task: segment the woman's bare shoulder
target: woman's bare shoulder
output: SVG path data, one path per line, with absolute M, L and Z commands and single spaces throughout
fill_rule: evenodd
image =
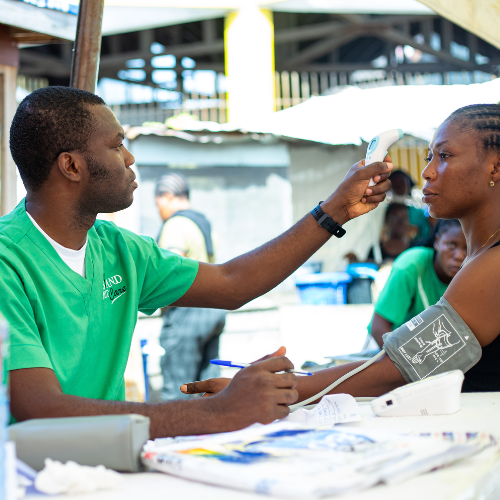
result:
M 462 268 L 452 281 L 444 295 L 450 304 L 467 324 L 482 346 L 489 345 L 500 333 L 500 246 L 488 250 L 472 260 Z

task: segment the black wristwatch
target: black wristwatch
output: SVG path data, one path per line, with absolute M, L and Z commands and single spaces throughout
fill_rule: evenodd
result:
M 320 206 L 320 204 L 324 202 L 320 201 L 318 205 L 311 211 L 311 213 L 321 227 L 325 229 L 333 235 L 339 238 L 343 237 L 346 233 L 345 229 L 344 229 L 328 215 L 324 212 Z

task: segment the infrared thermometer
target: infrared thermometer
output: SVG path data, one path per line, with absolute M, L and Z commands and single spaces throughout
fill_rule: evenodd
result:
M 392 129 L 382 133 L 373 138 L 369 144 L 366 155 L 365 162 L 365 166 L 375 162 L 383 161 L 388 151 L 389 147 L 402 138 L 404 134 L 401 129 Z M 368 186 L 373 186 L 376 184 L 371 178 Z

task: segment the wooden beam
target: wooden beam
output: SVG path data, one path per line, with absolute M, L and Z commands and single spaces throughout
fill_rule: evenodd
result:
M 1 179 L 0 210 L 0 216 L 8 214 L 15 208 L 17 201 L 17 179 L 16 166 L 10 153 L 9 140 L 9 130 L 17 107 L 17 103 L 15 98 L 17 74 L 17 67 L 13 66 L 0 64 L 0 157 Z
M 331 38 L 338 33 L 340 29 L 352 30 L 352 25 L 350 26 L 338 21 L 327 22 L 295 27 L 281 30 L 275 32 L 275 44 L 282 44 L 310 40 L 318 40 L 326 37 Z M 213 34 L 213 26 L 206 25 L 203 29 L 207 37 L 204 41 L 166 46 L 164 53 L 171 54 L 177 57 L 187 56 L 191 57 L 220 54 L 224 52 L 224 40 L 210 39 Z M 112 54 L 101 56 L 101 69 L 123 69 L 127 60 L 143 58 L 147 61 L 155 56 L 148 51 L 140 50 L 120 53 L 116 51 Z M 401 22 L 414 22 L 424 19 L 433 18 L 437 16 L 385 16 L 380 19 L 361 20 L 351 16 L 348 18 L 351 22 L 355 20 L 360 22 L 356 26 L 373 29 L 390 27 Z
M 81 0 L 80 5 L 77 24 L 77 32 L 75 42 L 71 75 L 70 86 L 76 88 L 95 93 L 96 86 L 99 67 L 99 60 L 101 48 L 102 33 L 102 23 L 104 0 Z
M 330 21 L 332 22 L 320 23 L 295 27 L 282 30 L 276 31 L 275 36 L 275 44 L 280 44 L 310 40 L 315 40 L 324 37 L 332 35 L 335 30 L 346 25 L 337 21 Z
M 17 83 L 16 81 L 19 58 L 18 50 L 16 42 L 10 35 L 7 26 L 0 26 L 0 172 L 1 185 L 0 198 L 0 217 L 10 212 L 15 208 L 17 200 L 17 178 L 16 167 L 10 153 L 9 140 L 9 130 L 17 105 L 15 97 Z
M 173 55 L 179 58 L 184 56 L 193 57 L 211 54 L 219 52 L 224 53 L 224 40 L 217 40 L 213 42 L 198 42 L 186 44 L 167 46 L 164 53 Z M 132 59 L 145 59 L 146 61 L 157 55 L 150 52 L 138 51 L 132 51 L 115 54 L 102 56 L 100 63 L 102 68 L 114 68 L 123 69 L 127 60 Z
M 450 45 L 453 40 L 453 24 L 446 19 L 441 19 L 441 51 L 445 52 L 450 53 Z
M 466 70 L 474 70 L 476 65 L 469 61 L 463 61 L 442 50 L 440 51 L 435 50 L 427 44 L 420 44 L 415 41 L 413 37 L 395 29 L 390 28 L 383 30 L 374 30 L 370 35 L 402 45 L 408 45 L 416 49 L 434 56 L 440 60 L 447 62 Z
M 275 33 L 275 44 L 281 44 L 288 43 L 292 41 L 301 41 L 320 38 L 333 35 L 336 29 L 346 26 L 338 22 L 330 22 L 287 29 Z M 173 55 L 179 58 L 185 56 L 191 57 L 211 55 L 224 52 L 224 40 L 204 40 L 206 41 L 186 44 L 181 44 L 166 46 L 164 53 Z M 126 61 L 130 59 L 145 59 L 147 63 L 154 56 L 148 51 L 132 51 L 128 52 L 116 53 L 101 56 L 101 69 L 110 69 L 112 68 L 123 69 Z
M 286 65 L 298 68 L 307 63 L 330 52 L 354 39 L 358 38 L 363 33 L 357 28 L 349 26 L 346 26 L 337 30 L 334 36 L 321 40 L 308 47 L 297 54 L 297 55 L 285 62 Z
M 374 68 L 370 62 L 358 62 L 356 63 L 314 63 L 306 64 L 300 68 L 300 71 L 321 73 L 322 72 L 344 72 L 349 73 L 360 70 L 380 70 L 388 72 L 395 71 L 401 73 L 440 73 L 454 71 L 463 71 L 463 67 L 450 64 L 444 64 L 440 62 L 436 63 L 415 63 L 401 64 L 395 67 Z M 500 65 L 500 60 L 487 65 L 475 65 L 473 68 L 474 71 L 481 71 L 487 73 L 491 73 L 491 66 L 496 64 Z M 298 68 L 283 65 L 277 65 L 277 71 L 293 71 Z
M 434 30 L 433 27 L 433 19 L 426 19 L 422 21 L 421 20 L 420 25 L 424 39 L 424 43 L 430 45 L 431 41 L 432 34 Z

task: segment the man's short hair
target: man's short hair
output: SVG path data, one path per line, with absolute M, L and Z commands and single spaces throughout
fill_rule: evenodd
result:
M 68 87 L 52 86 L 37 90 L 28 95 L 20 104 L 15 114 L 10 130 L 10 148 L 12 156 L 19 170 L 22 179 L 27 190 L 37 191 L 48 178 L 53 164 L 61 153 L 73 151 L 85 151 L 91 131 L 95 127 L 94 118 L 88 106 L 95 105 L 105 105 L 105 101 L 96 95 L 86 91 Z
M 166 193 L 170 193 L 178 197 L 189 198 L 189 186 L 187 180 L 183 175 L 175 173 L 171 173 L 164 175 L 157 180 L 155 193 L 156 197 L 161 196 Z

